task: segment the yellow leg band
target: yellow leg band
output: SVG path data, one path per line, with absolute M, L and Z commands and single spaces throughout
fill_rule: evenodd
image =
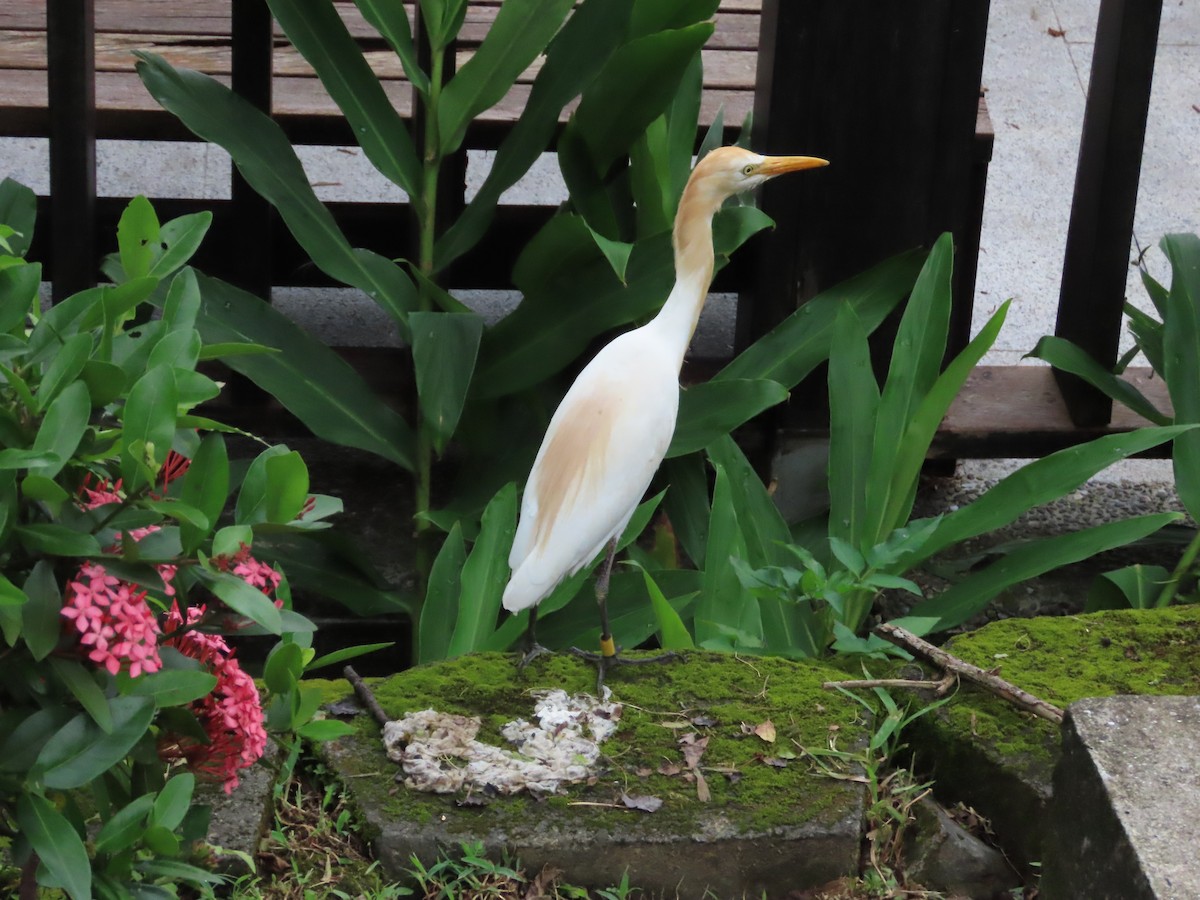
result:
M 610 636 L 602 636 L 600 640 L 600 644 L 602 656 L 609 658 L 616 656 L 616 648 L 614 639 Z

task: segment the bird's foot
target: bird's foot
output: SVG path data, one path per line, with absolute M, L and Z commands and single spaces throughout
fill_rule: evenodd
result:
M 612 669 L 623 666 L 636 666 L 646 664 L 672 661 L 679 658 L 678 654 L 672 651 L 649 657 L 629 657 L 618 655 L 615 651 L 610 654 L 585 651 L 575 647 L 570 647 L 570 653 L 595 665 L 597 669 L 597 696 L 601 693 L 607 673 Z
M 554 652 L 535 641 L 528 644 L 525 652 L 519 661 L 517 666 L 518 672 L 522 672 L 535 660 L 544 655 L 549 655 Z

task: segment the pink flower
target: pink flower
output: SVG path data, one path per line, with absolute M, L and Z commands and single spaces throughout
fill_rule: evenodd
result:
M 99 481 L 95 489 L 88 487 L 91 477 L 89 473 L 80 491 L 80 506 L 87 511 L 106 505 L 123 502 L 124 498 L 120 492 L 122 482 L 119 480 L 114 483 L 104 480 Z M 164 592 L 167 598 L 173 598 L 176 593 L 172 583 L 178 567 L 170 564 L 161 564 L 155 566 L 164 584 Z M 127 535 L 135 544 L 145 537 L 160 530 L 159 525 L 150 525 L 130 530 Z M 104 549 L 109 553 L 121 553 L 121 540 L 125 535 L 118 533 L 116 543 Z M 179 462 L 175 463 L 175 470 L 186 471 L 187 459 L 174 454 L 185 463 L 180 470 Z M 164 490 L 168 480 L 164 474 Z M 174 450 L 168 456 L 169 462 Z
M 237 552 L 232 556 L 217 556 L 213 561 L 216 566 L 223 571 L 230 571 L 248 584 L 269 596 L 277 590 L 282 580 L 282 575 L 270 565 L 254 558 L 246 545 L 242 544 Z M 277 608 L 282 608 L 283 600 L 276 598 L 274 602 Z
M 217 684 L 209 694 L 189 705 L 205 732 L 208 742 L 200 742 L 191 737 L 164 733 L 159 739 L 159 756 L 168 761 L 182 760 L 199 776 L 224 783 L 224 791 L 229 794 L 239 784 L 238 771 L 254 764 L 264 753 L 267 741 L 260 698 L 253 680 L 241 668 L 223 637 L 194 630 L 183 631 L 185 620 L 176 607 L 172 607 L 167 619 L 168 636 L 165 643 L 204 664 L 217 678 Z M 189 607 L 186 625 L 196 624 L 205 615 L 206 607 Z
M 114 675 L 124 668 L 135 678 L 144 672 L 153 673 L 161 667 L 157 641 L 160 631 L 153 612 L 145 601 L 146 593 L 111 575 L 99 563 L 84 563 L 73 581 L 68 582 L 65 603 L 60 615 L 72 622 L 80 635 L 80 646 L 87 649 L 87 658 Z

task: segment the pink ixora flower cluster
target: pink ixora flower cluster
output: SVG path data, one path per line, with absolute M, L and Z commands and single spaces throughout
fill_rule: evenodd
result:
M 115 675 L 124 667 L 132 677 L 155 672 L 162 666 L 158 648 L 159 627 L 153 612 L 146 601 L 146 593 L 108 573 L 101 564 L 88 562 L 83 564 L 75 578 L 68 583 L 62 616 L 72 622 L 80 635 L 80 644 L 88 659 Z
M 252 678 L 242 670 L 225 640 L 219 636 L 185 628 L 199 622 L 205 615 L 206 607 L 190 607 L 185 620 L 176 606 L 172 608 L 166 620 L 167 636 L 164 643 L 199 661 L 217 678 L 217 684 L 209 694 L 191 703 L 191 709 L 205 732 L 208 741 L 202 742 L 192 737 L 165 733 L 159 738 L 158 752 L 164 760 L 185 762 L 190 770 L 205 778 L 224 782 L 224 791 L 229 794 L 238 784 L 238 771 L 254 764 L 263 754 L 267 742 L 260 697 Z

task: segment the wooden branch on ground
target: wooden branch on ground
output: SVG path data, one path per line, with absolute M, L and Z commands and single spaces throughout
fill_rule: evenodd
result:
M 907 679 L 874 679 L 826 682 L 821 686 L 825 689 L 861 689 L 878 687 L 887 688 L 901 688 L 915 690 L 933 690 L 936 696 L 944 696 L 958 680 L 956 675 L 952 672 L 947 671 L 943 678 L 939 680 Z
M 392 720 L 379 704 L 369 687 L 351 666 L 344 666 L 343 675 L 352 686 L 356 695 L 378 723 L 382 727 Z
M 875 627 L 874 632 L 886 640 L 905 649 L 945 671 L 969 681 L 1013 704 L 1057 724 L 1061 724 L 1064 716 L 1063 710 L 1021 689 L 992 673 L 966 662 L 927 642 L 908 631 L 897 626 L 885 623 Z

